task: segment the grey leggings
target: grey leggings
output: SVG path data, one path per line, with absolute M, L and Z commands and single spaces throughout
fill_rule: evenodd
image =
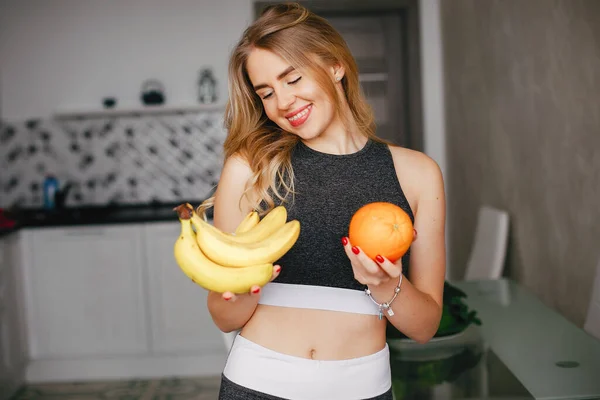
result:
M 292 399 L 286 399 L 259 392 L 239 385 L 231 381 L 222 375 L 220 390 L 218 400 L 294 400 Z M 387 392 L 378 396 L 368 399 L 362 399 L 365 400 L 393 400 L 392 387 Z

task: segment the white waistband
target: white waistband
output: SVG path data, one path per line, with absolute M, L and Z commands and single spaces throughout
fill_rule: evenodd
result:
M 237 334 L 232 347 L 223 373 L 229 380 L 247 388 L 275 396 L 297 400 L 347 400 L 371 398 L 385 393 L 391 386 L 391 376 L 389 350 L 387 343 L 382 350 L 367 356 L 343 360 L 314 360 L 283 354 L 261 346 Z
M 259 300 L 259 304 L 286 307 L 316 309 L 374 315 L 379 315 L 379 309 L 363 291 L 348 289 L 308 285 L 288 284 L 272 282 L 263 287 L 261 293 Z

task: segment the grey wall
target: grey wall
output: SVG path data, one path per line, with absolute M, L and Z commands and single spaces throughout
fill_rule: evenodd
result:
M 591 292 L 595 266 L 600 256 L 600 0 L 443 0 L 442 5 L 442 24 L 446 89 L 448 165 L 448 216 L 451 226 L 450 238 L 453 251 L 451 261 L 456 277 L 461 277 L 469 254 L 478 206 L 488 204 L 508 210 L 512 216 L 506 275 L 519 281 L 550 306 L 578 325 L 583 323 Z

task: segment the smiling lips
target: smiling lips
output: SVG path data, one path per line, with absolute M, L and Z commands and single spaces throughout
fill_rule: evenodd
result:
M 312 108 L 312 104 L 303 107 L 290 113 L 285 116 L 290 123 L 293 127 L 297 127 L 303 124 L 308 118 L 311 112 Z

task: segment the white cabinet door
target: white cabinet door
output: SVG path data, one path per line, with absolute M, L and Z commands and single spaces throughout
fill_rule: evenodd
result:
M 20 264 L 19 260 L 19 236 L 17 232 L 0 239 L 0 400 L 7 400 L 24 383 L 27 358 L 25 342 L 25 330 L 21 297 L 19 273 Z
M 123 225 L 119 226 L 96 226 L 38 229 L 30 231 L 29 258 L 26 271 L 27 297 L 31 303 L 28 312 L 30 351 L 33 359 L 95 356 L 109 357 L 115 355 L 139 354 L 148 351 L 144 281 L 145 262 L 142 225 Z
M 178 221 L 164 223 L 148 223 L 145 230 L 149 257 L 148 261 L 153 350 L 155 353 L 210 354 L 226 354 L 222 332 L 214 324 L 206 306 L 207 291 L 194 283 L 184 275 L 175 261 L 173 250 L 175 242 L 179 236 L 180 226 Z

